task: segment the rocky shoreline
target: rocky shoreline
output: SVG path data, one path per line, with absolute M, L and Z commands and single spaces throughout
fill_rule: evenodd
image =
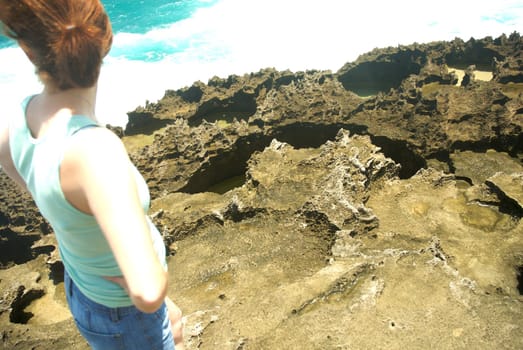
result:
M 162 232 L 169 250 L 170 294 L 187 314 L 186 333 L 188 349 L 397 349 L 401 348 L 518 349 L 523 347 L 523 141 L 523 39 L 517 32 L 499 37 L 419 44 L 373 50 L 336 71 L 281 72 L 268 68 L 243 76 L 218 77 L 175 91 L 170 89 L 158 102 L 149 102 L 130 113 L 126 129 L 113 128 L 122 138 L 133 159 L 148 181 L 153 199 L 151 215 Z M 3 346 L 12 349 L 87 349 L 66 310 L 63 292 L 63 272 L 52 231 L 28 199 L 0 172 L 0 291 L 0 320 Z M 476 71 L 490 71 L 492 79 L 485 81 L 476 78 Z

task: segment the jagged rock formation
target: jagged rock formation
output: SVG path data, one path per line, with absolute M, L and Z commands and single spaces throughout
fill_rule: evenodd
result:
M 449 155 L 456 150 L 484 151 L 490 149 L 507 152 L 516 158 L 523 146 L 521 108 L 523 104 L 520 83 L 499 83 L 517 75 L 513 70 L 522 68 L 520 35 L 514 34 L 504 39 L 464 42 L 458 39 L 450 43 L 437 43 L 372 52 L 345 66 L 337 73 L 311 71 L 299 73 L 279 72 L 268 69 L 242 77 L 232 76 L 227 79 L 211 79 L 208 85 L 197 83 L 188 88 L 175 91 L 168 91 L 163 99 L 131 113 L 126 133 L 130 135 L 145 131 L 141 125 L 157 129 L 168 126 L 155 136 L 156 140 L 152 147 L 146 147 L 135 158 L 149 174 L 153 190 L 162 193 L 171 191 L 200 192 L 215 183 L 244 173 L 246 160 L 253 152 L 262 150 L 274 138 L 297 147 L 317 147 L 328 140 L 332 140 L 341 127 L 354 133 L 370 135 L 374 144 L 382 147 L 384 153 L 402 165 L 401 178 L 408 178 L 434 158 L 449 164 Z M 484 66 L 487 59 L 492 62 L 495 57 L 498 62 L 510 62 L 511 69 L 489 81 L 473 81 L 464 88 L 456 87 L 457 79 L 445 62 L 468 66 Z M 346 88 L 368 86 L 383 91 L 372 97 L 364 99 Z M 380 79 L 373 77 L 363 80 L 367 71 L 397 74 L 395 78 L 386 76 L 383 80 L 393 83 L 394 89 L 382 84 Z M 187 166 L 195 168 L 185 172 Z
M 171 293 L 187 314 L 187 347 L 191 349 L 310 349 L 431 348 L 518 349 L 523 347 L 523 223 L 523 60 L 521 54 L 523 39 L 515 33 L 495 39 L 441 42 L 375 50 L 347 64 L 336 73 L 320 71 L 292 72 L 267 69 L 240 77 L 216 78 L 175 91 L 167 91 L 163 99 L 132 111 L 122 139 L 150 185 L 153 199 L 152 217 L 164 234 L 170 253 Z M 0 321 L 4 346 L 15 349 L 35 348 L 48 349 L 85 348 L 64 307 L 60 264 L 51 230 L 25 196 L 20 195 L 0 172 L 0 228 L 2 233 L 0 283 Z M 492 71 L 492 80 L 478 80 L 477 71 Z M 46 321 L 42 310 L 58 310 Z M 461 82 L 456 69 L 467 69 Z

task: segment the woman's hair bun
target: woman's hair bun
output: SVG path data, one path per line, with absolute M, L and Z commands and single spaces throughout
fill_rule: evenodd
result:
M 97 80 L 101 63 L 105 54 L 105 49 L 103 43 L 103 34 L 100 28 L 83 24 L 81 25 L 73 25 L 69 24 L 62 27 L 61 33 L 57 36 L 56 41 L 50 43 L 50 52 L 54 59 L 53 67 L 48 67 L 54 72 L 49 72 L 56 81 L 59 88 L 64 89 L 72 87 L 88 87 L 93 85 Z
M 0 0 L 0 19 L 13 33 L 9 35 L 19 41 L 30 54 L 31 58 L 43 80 L 52 80 L 59 89 L 67 89 L 77 87 L 89 87 L 94 85 L 98 78 L 101 64 L 103 59 L 110 49 L 112 42 L 112 28 L 108 17 L 100 0 L 64 0 L 60 1 L 38 0 Z

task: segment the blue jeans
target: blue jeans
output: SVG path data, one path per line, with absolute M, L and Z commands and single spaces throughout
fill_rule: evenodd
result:
M 65 272 L 64 279 L 66 295 L 69 306 L 77 327 L 92 349 L 99 350 L 139 350 L 175 350 L 171 327 L 165 302 L 160 309 L 154 313 L 143 313 L 134 306 L 111 308 L 94 302 L 81 293 L 68 274 Z

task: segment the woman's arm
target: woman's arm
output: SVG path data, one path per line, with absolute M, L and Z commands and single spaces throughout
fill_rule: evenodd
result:
M 26 190 L 26 185 L 24 181 L 16 169 L 14 165 L 13 161 L 11 157 L 9 145 L 9 132 L 7 120 L 3 119 L 4 120 L 0 120 L 0 165 L 5 173 L 13 180 L 23 189 Z
M 78 209 L 94 216 L 101 227 L 120 267 L 124 280 L 120 284 L 126 285 L 128 293 L 137 308 L 145 312 L 154 312 L 161 306 L 166 295 L 167 275 L 154 249 L 148 225 L 138 195 L 135 179 L 127 153 L 120 139 L 109 130 L 97 127 L 83 130 L 77 133 L 65 152 L 60 171 L 62 188 L 67 199 Z M 120 281 L 113 278 L 114 283 Z

